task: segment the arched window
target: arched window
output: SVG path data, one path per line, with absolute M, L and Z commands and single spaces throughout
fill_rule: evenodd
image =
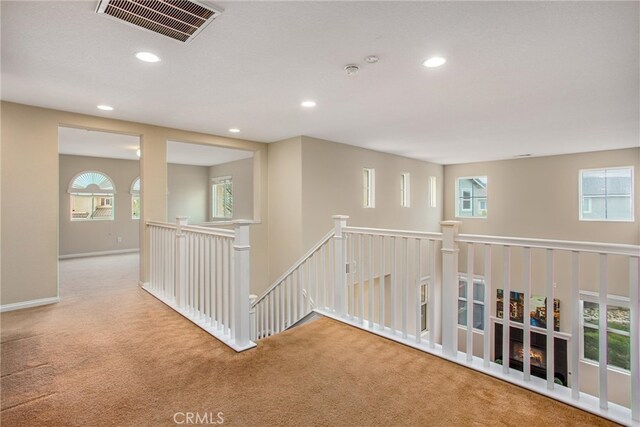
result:
M 114 220 L 114 196 L 116 191 L 112 180 L 103 173 L 95 171 L 85 171 L 78 174 L 71 180 L 68 190 L 71 200 L 71 215 L 70 219 L 73 221 L 96 220 Z
M 130 192 L 131 196 L 132 219 L 140 219 L 140 177 L 137 177 L 133 182 L 131 186 Z

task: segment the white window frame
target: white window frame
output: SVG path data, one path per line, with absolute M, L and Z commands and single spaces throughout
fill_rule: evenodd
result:
M 434 176 L 429 176 L 429 199 L 430 207 L 434 208 L 437 207 L 437 184 L 436 177 Z
M 69 202 L 69 221 L 74 222 L 101 221 L 115 221 L 115 208 L 116 188 L 114 180 L 105 173 L 97 170 L 85 170 L 74 175 L 69 184 L 68 191 L 70 195 Z M 95 209 L 95 202 L 96 198 L 110 199 L 111 203 L 99 206 L 111 206 L 112 215 L 108 218 L 91 218 L 91 214 L 86 218 L 73 218 L 74 197 L 91 197 L 92 201 L 92 209 Z M 99 174 L 108 180 L 112 188 L 108 189 L 100 189 L 96 184 L 91 184 L 84 188 L 78 187 L 74 187 L 74 184 L 78 178 L 86 174 Z M 98 189 L 98 191 L 93 191 L 94 187 Z
M 483 287 L 484 292 L 486 292 L 485 280 L 483 276 L 474 274 L 474 283 L 480 283 Z M 458 287 L 460 281 L 464 281 L 468 285 L 468 281 L 466 273 L 458 273 Z M 473 332 L 480 334 L 484 334 L 484 330 L 488 326 L 484 324 L 484 317 L 483 315 L 482 323 L 483 329 L 473 328 Z M 468 310 L 468 304 L 465 291 L 465 296 L 461 297 L 459 294 L 459 289 L 457 290 L 458 296 L 457 301 L 464 301 L 467 305 Z M 486 308 L 484 299 L 481 301 L 473 299 L 473 304 L 482 305 L 484 308 L 483 313 Z M 467 328 L 466 322 L 463 324 L 457 323 L 458 328 L 466 330 Z M 473 286 L 472 288 L 471 293 L 473 297 Z
M 580 291 L 580 297 L 579 306 L 580 310 L 579 321 L 579 358 L 580 362 L 590 364 L 594 366 L 599 366 L 599 361 L 586 358 L 584 354 L 584 326 L 599 330 L 599 326 L 591 324 L 585 324 L 584 319 L 584 302 L 599 304 L 599 298 L 598 293 L 587 291 Z M 630 299 L 626 297 L 608 294 L 607 297 L 607 308 L 610 306 L 625 308 L 630 309 Z M 607 369 L 613 371 L 628 375 L 630 375 L 630 371 L 618 366 L 607 364 Z M 624 336 L 630 336 L 629 332 L 607 327 L 607 334 L 612 333 Z
M 375 208 L 375 168 L 363 168 L 363 207 L 368 209 L 369 208 Z
M 228 220 L 233 218 L 235 200 L 233 200 L 234 191 L 233 188 L 233 181 L 232 176 L 223 176 L 217 177 L 211 179 L 210 185 L 211 203 L 211 217 L 212 221 L 221 220 Z M 217 211 L 217 205 L 218 201 L 214 189 L 216 185 L 223 184 L 228 181 L 231 185 L 232 203 L 231 212 L 229 216 L 216 216 L 215 214 Z
M 478 202 L 478 209 L 482 211 L 482 210 L 486 211 L 487 209 L 487 202 L 486 198 L 484 199 L 479 199 Z M 484 208 L 483 206 L 484 204 Z
M 401 178 L 401 206 L 406 208 L 410 207 L 410 173 L 406 172 L 407 173 L 402 173 Z
M 473 212 L 473 205 L 476 198 L 473 197 L 473 192 L 470 196 L 470 209 L 463 209 L 462 202 L 463 197 L 460 197 L 460 180 L 471 180 L 480 178 L 484 178 L 487 183 L 486 185 L 487 189 L 487 195 L 482 198 L 488 203 L 488 176 L 484 175 L 474 175 L 476 176 L 457 177 L 455 183 L 455 214 L 456 218 L 467 219 L 486 219 L 488 216 L 488 209 L 486 210 L 487 214 L 482 216 L 480 215 L 470 215 L 472 216 L 460 215 L 463 213 Z
M 615 167 L 607 167 L 584 169 L 580 169 L 578 175 L 579 191 L 578 195 L 579 217 L 579 221 L 598 222 L 635 222 L 635 199 L 634 176 L 635 171 L 633 166 L 617 166 Z M 605 171 L 614 170 L 618 170 L 621 169 L 629 169 L 631 172 L 631 187 L 630 191 L 631 205 L 631 218 L 629 219 L 587 218 L 583 218 L 583 213 L 592 213 L 590 208 L 589 211 L 583 211 L 583 201 L 584 199 L 582 185 L 584 172 L 597 171 Z M 591 208 L 592 199 L 594 197 L 589 197 L 589 207 Z M 605 193 L 604 198 L 608 197 Z

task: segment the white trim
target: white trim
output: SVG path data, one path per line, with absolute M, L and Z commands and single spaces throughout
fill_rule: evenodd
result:
M 5 312 L 23 309 L 41 306 L 45 305 L 54 304 L 60 302 L 60 297 L 54 297 L 32 300 L 15 303 L 0 305 L 0 312 Z
M 59 255 L 58 259 L 61 260 L 68 259 L 81 258 L 92 257 L 113 255 L 139 252 L 141 249 L 123 249 L 121 250 L 104 251 L 96 252 L 92 252 L 72 254 L 63 255 Z

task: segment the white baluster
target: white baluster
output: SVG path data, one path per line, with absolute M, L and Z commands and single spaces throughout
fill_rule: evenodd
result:
M 429 325 L 428 323 L 429 331 L 429 345 L 431 348 L 435 348 L 435 297 L 434 299 L 435 291 L 436 269 L 436 261 L 435 240 L 429 240 L 429 271 L 428 294 L 428 311 Z
M 485 243 L 484 248 L 484 265 L 485 287 L 484 302 L 485 306 L 484 311 L 484 321 L 483 354 L 483 365 L 485 368 L 489 368 L 491 351 L 490 345 L 491 341 L 491 336 L 493 336 L 495 331 L 492 328 L 490 322 L 491 309 L 493 300 L 492 297 L 493 293 L 492 288 L 491 274 L 492 268 L 491 264 L 492 260 L 491 251 L 491 246 Z
M 547 249 L 547 271 L 546 296 L 547 300 L 546 309 L 546 318 L 547 334 L 546 338 L 547 356 L 547 389 L 554 389 L 555 369 L 555 331 L 554 326 L 555 322 L 554 307 L 554 272 L 555 268 L 554 255 L 554 251 L 550 249 Z
M 358 309 L 359 323 L 363 325 L 364 315 L 364 267 L 363 244 L 363 235 L 359 234 L 358 237 L 358 259 L 357 266 L 358 264 L 359 282 Z
M 473 320 L 474 298 L 474 247 L 473 243 L 467 243 L 467 275 L 466 298 L 467 315 L 466 324 L 467 328 L 466 335 L 466 358 L 467 362 L 471 362 L 473 359 Z
M 396 266 L 397 260 L 397 251 L 396 238 L 391 236 L 390 246 L 391 264 L 391 282 L 390 305 L 390 329 L 392 334 L 395 335 L 396 331 L 396 321 L 395 316 L 397 289 L 397 270 Z
M 572 251 L 571 256 L 571 320 L 572 318 L 571 327 L 572 334 L 571 339 L 571 368 L 572 374 L 571 379 L 572 399 L 579 399 L 580 395 L 580 374 L 579 369 L 580 363 L 579 359 L 580 333 L 580 306 L 579 285 L 580 281 L 579 274 L 580 270 L 579 251 Z
M 530 381 L 530 316 L 531 278 L 531 250 L 528 246 L 523 249 L 524 277 L 524 302 L 523 325 L 523 345 L 524 349 L 523 354 L 523 377 L 525 381 Z
M 607 295 L 608 291 L 607 284 L 607 254 L 599 254 L 600 263 L 599 274 L 599 405 L 601 409 L 608 409 L 608 389 L 607 366 L 608 349 L 607 316 Z M 549 317 L 547 313 L 547 318 Z
M 385 240 L 384 236 L 379 236 L 380 245 L 380 254 L 379 277 L 379 297 L 378 312 L 379 326 L 380 330 L 384 330 L 385 326 Z
M 354 249 L 356 241 L 355 239 L 355 235 L 349 234 L 348 238 L 349 242 L 349 303 L 349 307 L 350 319 L 353 320 L 355 319 L 355 272 L 354 267 L 356 266 L 355 262 L 354 253 L 355 249 Z
M 368 259 L 369 275 L 368 287 L 369 293 L 369 328 L 373 330 L 374 324 L 374 300 L 375 288 L 374 284 L 375 280 L 374 275 L 374 254 L 373 239 L 373 235 L 368 235 L 368 253 L 369 261 Z
M 631 404 L 632 420 L 640 423 L 640 321 L 640 302 L 639 283 L 640 269 L 638 256 L 629 257 L 630 317 L 630 347 L 631 351 L 630 358 L 630 372 L 636 374 L 631 376 Z
M 421 276 L 422 278 L 421 269 L 421 242 L 419 239 L 415 239 L 415 264 L 416 276 L 414 288 L 415 290 L 415 299 L 416 303 L 415 312 L 415 340 L 418 345 L 421 341 Z
M 502 333 L 503 357 L 503 371 L 505 374 L 509 374 L 510 362 L 510 348 L 509 344 L 510 334 L 510 299 L 511 289 L 510 291 L 511 273 L 510 257 L 511 251 L 509 246 L 504 246 L 503 249 L 503 329 Z
M 408 335 L 407 321 L 408 315 L 408 299 L 409 291 L 408 293 L 409 281 L 409 264 L 408 243 L 408 239 L 403 237 L 403 250 L 402 254 L 404 262 L 404 272 L 402 282 L 402 337 L 406 339 Z

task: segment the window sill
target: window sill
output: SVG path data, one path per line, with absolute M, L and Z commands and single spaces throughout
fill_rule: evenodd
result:
M 473 333 L 479 334 L 480 335 L 484 335 L 484 330 L 473 328 Z M 467 327 L 463 325 L 457 324 L 458 329 L 462 330 L 466 332 L 467 331 Z
M 622 223 L 634 223 L 636 219 L 624 220 L 602 219 L 587 219 L 579 218 L 580 223 L 581 222 L 603 222 Z
M 630 371 L 615 366 L 609 365 L 607 367 L 607 371 L 615 372 L 622 375 L 629 376 L 630 376 Z M 594 367 L 599 368 L 599 362 L 590 360 L 588 359 L 580 358 L 579 360 L 580 362 Z

